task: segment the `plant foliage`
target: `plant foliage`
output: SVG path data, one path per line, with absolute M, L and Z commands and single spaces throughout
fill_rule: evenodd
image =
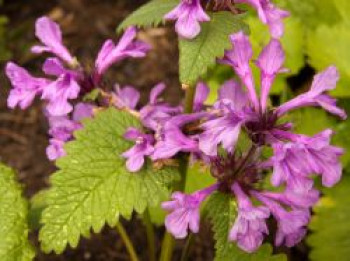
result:
M 28 240 L 28 224 L 27 220 L 28 210 L 28 203 L 22 196 L 22 189 L 15 179 L 15 173 L 9 168 L 0 163 L 0 233 L 1 237 L 0 242 L 0 260 L 5 261 L 29 261 L 33 259 L 35 255 L 34 250 Z
M 76 133 L 76 140 L 66 145 L 67 156 L 58 161 L 59 171 L 52 176 L 51 180 L 52 186 L 48 192 L 48 207 L 44 210 L 42 218 L 43 227 L 40 232 L 40 240 L 44 251 L 48 252 L 52 250 L 58 253 L 62 252 L 68 243 L 75 248 L 79 241 L 80 235 L 89 236 L 91 227 L 95 233 L 100 231 L 106 222 L 112 227 L 117 223 L 120 215 L 130 218 L 134 210 L 139 213 L 143 213 L 147 206 L 159 204 L 160 199 L 168 193 L 167 185 L 178 177 L 176 168 L 166 168 L 156 171 L 149 164 L 137 173 L 129 173 L 125 167 L 125 159 L 120 155 L 130 147 L 131 143 L 122 137 L 128 127 L 140 127 L 139 121 L 127 113 L 111 109 L 99 113 L 94 119 L 85 122 L 84 129 Z

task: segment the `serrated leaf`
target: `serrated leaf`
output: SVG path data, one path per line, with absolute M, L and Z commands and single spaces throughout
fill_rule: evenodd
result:
M 129 219 L 134 210 L 138 213 L 142 213 L 146 207 L 158 204 L 163 195 L 167 195 L 168 191 L 167 186 L 178 177 L 177 168 L 164 168 L 159 171 L 153 170 L 149 162 L 139 173 L 129 173 L 125 167 L 125 159 L 120 155 L 134 144 L 122 138 L 128 127 L 141 127 L 137 119 L 127 113 L 112 108 L 97 114 L 95 118 L 84 123 L 84 128 L 75 134 L 76 140 L 68 143 L 66 147 L 67 156 L 59 160 L 57 165 L 61 169 L 51 177 L 52 186 L 48 193 L 48 207 L 43 211 L 42 221 L 43 225 L 39 237 L 44 251 L 49 252 L 53 250 L 57 253 L 61 253 L 69 243 L 73 248 L 78 245 L 80 235 L 89 236 L 91 227 L 94 232 L 99 232 L 106 222 L 113 227 L 118 221 L 119 214 Z
M 154 26 L 158 25 L 164 21 L 164 16 L 178 5 L 180 1 L 174 0 L 154 0 L 142 6 L 126 18 L 118 27 L 118 32 L 132 25 L 140 27 Z
M 22 196 L 22 190 L 20 185 L 15 181 L 15 173 L 9 168 L 0 163 L 0 236 L 1 234 L 0 243 L 0 261 L 26 261 L 33 260 L 35 253 L 33 248 L 29 242 L 28 237 L 28 225 L 27 221 L 28 209 L 28 205 L 26 201 Z
M 344 174 L 342 181 L 334 187 L 329 189 L 324 189 L 324 196 L 319 203 L 314 209 L 315 213 L 310 224 L 310 228 L 312 232 L 307 241 L 310 246 L 312 247 L 310 256 L 310 260 L 316 261 L 343 260 L 348 260 L 350 255 L 350 196 L 349 198 L 350 190 L 350 178 L 348 175 Z
M 180 39 L 179 47 L 180 49 L 180 59 L 179 63 L 180 79 L 181 83 L 188 84 L 193 84 L 202 76 L 207 72 L 208 68 L 212 67 L 216 63 L 216 58 L 224 56 L 224 51 L 231 48 L 231 43 L 229 37 L 232 34 L 241 30 L 248 31 L 247 27 L 243 22 L 241 16 L 235 15 L 229 12 L 219 12 L 211 14 L 211 22 L 201 23 L 201 33 L 193 40 Z
M 237 214 L 236 204 L 231 195 L 229 195 L 218 192 L 211 196 L 206 206 L 206 210 L 209 218 L 211 219 L 214 233 L 216 253 L 215 260 L 218 261 L 287 261 L 286 257 L 283 255 L 272 255 L 272 247 L 267 244 L 261 246 L 257 252 L 252 254 L 249 254 L 239 249 L 236 244 L 228 241 L 229 230 L 231 229 Z
M 343 97 L 350 97 L 350 53 L 348 45 L 350 41 L 350 32 L 349 30 L 350 26 L 343 23 L 341 23 L 334 26 L 328 26 L 324 25 L 320 26 L 314 31 L 310 31 L 307 40 L 307 51 L 310 64 L 319 71 L 324 69 L 330 65 L 336 65 L 336 66 L 340 72 L 340 80 L 335 90 L 330 93 L 334 96 Z

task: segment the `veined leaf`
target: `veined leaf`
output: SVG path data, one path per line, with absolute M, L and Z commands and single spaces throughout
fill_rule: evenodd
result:
M 35 253 L 33 248 L 28 240 L 28 225 L 27 221 L 28 209 L 28 204 L 24 198 L 23 200 L 21 186 L 15 181 L 15 173 L 9 168 L 1 164 L 0 165 L 0 233 L 1 237 L 0 242 L 0 260 L 5 261 L 26 261 L 33 260 Z
M 214 65 L 218 57 L 220 58 L 224 56 L 224 51 L 231 48 L 231 43 L 229 37 L 232 34 L 241 30 L 247 30 L 247 26 L 243 22 L 241 16 L 235 15 L 229 12 L 220 12 L 211 14 L 211 22 L 201 23 L 201 33 L 193 40 L 180 39 L 180 81 L 185 84 L 193 84 L 202 76 L 207 72 L 208 68 Z
M 76 132 L 76 140 L 68 143 L 66 147 L 67 156 L 59 160 L 57 165 L 61 169 L 51 177 L 52 186 L 48 192 L 48 206 L 42 214 L 42 221 L 43 225 L 40 231 L 40 240 L 42 244 L 42 249 L 47 252 L 53 250 L 57 253 L 61 253 L 69 242 L 72 247 L 76 247 L 79 241 L 80 235 L 88 236 L 91 228 L 95 232 L 99 232 L 106 222 L 113 227 L 118 221 L 119 214 L 129 219 L 134 210 L 139 213 L 143 212 L 147 206 L 153 206 L 159 203 L 160 199 L 168 193 L 167 186 L 178 177 L 177 168 L 164 168 L 158 171 L 153 170 L 149 163 L 138 173 L 129 173 L 125 167 L 125 159 L 120 155 L 125 151 L 130 148 L 133 144 L 122 137 L 128 127 L 140 127 L 140 123 L 132 116 L 125 112 L 115 110 L 111 108 L 96 115 L 94 119 L 85 121 L 83 130 Z
M 212 222 L 214 233 L 214 237 L 216 241 L 215 247 L 216 249 L 216 255 L 215 260 L 218 261 L 287 261 L 286 257 L 283 255 L 272 255 L 272 248 L 269 244 L 262 245 L 257 252 L 253 254 L 249 254 L 239 249 L 233 241 L 233 243 L 228 241 L 228 236 L 237 215 L 237 209 L 236 204 L 232 197 L 232 196 L 217 192 L 211 196 L 206 206 L 207 213 Z
M 310 228 L 313 233 L 308 238 L 308 244 L 312 247 L 310 257 L 312 261 L 348 260 L 350 255 L 350 236 L 349 238 L 350 230 L 350 178 L 348 175 L 344 174 L 343 180 L 335 187 L 328 189 L 324 189 L 324 196 L 318 205 L 314 208 L 315 214 L 310 224 Z
M 164 21 L 164 16 L 173 9 L 179 4 L 179 0 L 154 0 L 142 6 L 130 15 L 122 22 L 118 28 L 118 32 L 130 26 L 134 25 L 139 27 L 154 26 L 158 25 Z

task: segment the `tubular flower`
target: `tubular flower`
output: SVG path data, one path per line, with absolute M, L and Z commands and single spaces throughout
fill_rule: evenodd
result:
M 163 17 L 168 20 L 176 20 L 176 23 L 175 27 L 176 31 L 180 36 L 184 38 L 191 39 L 195 38 L 200 32 L 200 22 L 206 22 L 210 21 L 210 17 L 205 13 L 201 5 L 200 0 L 181 0 L 181 3 L 173 10 L 167 14 Z
M 256 65 L 261 72 L 260 95 L 256 92 L 251 68 L 252 50 L 248 38 L 241 32 L 231 36 L 233 49 L 226 51 L 225 57 L 219 61 L 232 67 L 240 79 L 240 83 L 231 80 L 223 84 L 218 93 L 218 99 L 213 106 L 200 106 L 194 103 L 195 113 L 170 115 L 165 121 L 159 123 L 160 129 L 165 132 L 154 132 L 163 138 L 155 144 L 155 151 L 164 153 L 161 158 L 169 159 L 179 152 L 191 153 L 195 158 L 210 166 L 212 176 L 217 179 L 217 189 L 222 193 L 231 194 L 238 204 L 238 215 L 229 233 L 229 239 L 236 242 L 239 247 L 247 252 L 253 252 L 257 250 L 269 232 L 266 221 L 271 215 L 277 222 L 278 227 L 275 239 L 276 246 L 284 245 L 291 247 L 300 242 L 306 234 L 306 227 L 310 219 L 310 210 L 318 201 L 320 194 L 314 185 L 313 175 L 321 176 L 323 186 L 332 187 L 341 179 L 342 167 L 340 161 L 343 150 L 330 144 L 333 131 L 328 129 L 310 137 L 305 135 L 293 133 L 293 122 L 280 121 L 288 111 L 307 106 L 319 106 L 345 120 L 346 115 L 344 111 L 336 106 L 336 101 L 324 92 L 335 88 L 339 76 L 335 67 L 330 67 L 316 76 L 309 91 L 275 108 L 271 107 L 268 100 L 270 90 L 277 75 L 286 71 L 284 67 L 285 54 L 279 41 L 273 38 L 263 50 L 257 60 Z M 170 223 L 181 227 L 181 233 L 172 226 L 167 225 L 168 230 L 181 238 L 187 235 L 188 220 L 198 220 L 198 203 L 191 208 L 182 207 L 176 214 L 169 214 Z M 243 133 L 249 140 L 249 150 L 245 151 L 237 145 L 239 138 Z M 278 187 L 278 192 L 273 189 L 264 190 L 262 184 L 271 170 L 271 182 L 274 187 Z M 174 197 L 181 206 L 187 206 L 184 202 L 192 202 L 182 194 L 175 194 Z M 273 155 L 266 159 L 262 153 L 264 147 L 272 149 Z M 203 96 L 207 96 L 204 87 L 200 85 L 196 88 L 203 91 Z M 191 224 L 190 228 L 197 232 L 197 226 Z M 260 201 L 261 205 L 253 206 L 253 202 Z M 182 214 L 186 221 L 180 222 Z M 158 159 L 152 155 L 153 160 Z
M 176 192 L 172 194 L 172 201 L 164 202 L 162 204 L 162 208 L 171 213 L 166 217 L 165 224 L 168 231 L 173 234 L 174 237 L 180 239 L 186 237 L 188 233 L 188 229 L 194 233 L 198 233 L 199 229 L 200 217 L 200 205 L 211 193 L 217 189 L 217 184 L 207 188 L 196 192 L 190 195 L 187 195 L 180 192 Z

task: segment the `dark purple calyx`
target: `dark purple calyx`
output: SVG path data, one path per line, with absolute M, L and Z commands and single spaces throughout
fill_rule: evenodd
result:
M 234 155 L 219 156 L 211 159 L 211 173 L 213 177 L 217 179 L 220 184 L 219 190 L 225 193 L 231 193 L 231 189 L 232 185 L 236 182 L 240 184 L 242 188 L 246 189 L 250 189 L 261 180 L 261 174 L 258 170 L 252 159 L 253 159 L 255 154 L 255 150 L 253 147 L 248 154 L 243 157 L 237 157 Z

